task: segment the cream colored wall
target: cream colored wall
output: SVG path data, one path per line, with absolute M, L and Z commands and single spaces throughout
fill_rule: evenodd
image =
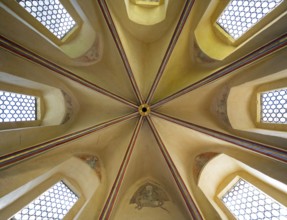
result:
M 124 1 L 108 1 L 109 6 L 119 35 L 124 48 L 138 86 L 144 98 L 146 99 L 161 63 L 161 62 L 166 51 L 176 25 L 179 18 L 179 14 L 183 7 L 184 1 L 169 1 L 167 5 L 167 14 L 165 19 L 159 23 L 151 25 L 147 25 L 136 23 L 129 19 L 127 11 Z M 148 16 L 144 17 L 142 16 L 143 18 L 148 18 Z M 149 8 L 144 9 L 149 11 Z
M 283 183 L 287 184 L 286 171 L 286 164 L 280 162 L 276 160 L 242 149 L 242 148 L 219 139 L 208 136 L 192 130 L 155 117 L 153 117 L 155 125 L 168 151 L 168 152 L 176 166 L 190 193 L 195 200 L 202 211 L 205 219 L 221 219 L 216 210 L 212 207 L 211 203 L 207 200 L 207 197 L 202 194 L 202 191 L 197 184 L 196 180 L 193 176 L 193 170 L 195 167 L 195 158 L 201 154 L 210 152 L 219 153 L 223 153 L 270 177 Z M 224 164 L 225 168 L 221 170 L 223 163 L 216 165 L 211 165 L 212 170 L 209 172 L 210 176 L 206 175 L 201 181 L 205 184 L 213 184 L 219 183 L 221 178 L 229 172 L 228 165 Z M 215 188 L 208 187 L 204 189 L 214 193 Z M 218 168 L 222 172 L 222 176 L 219 172 L 214 171 Z M 233 170 L 231 166 L 229 170 Z M 214 183 L 211 179 L 215 181 Z
M 228 97 L 226 105 L 227 105 L 227 110 L 228 118 L 232 128 L 240 130 L 273 136 L 281 137 L 287 139 L 287 125 L 283 124 L 261 123 L 261 110 L 260 93 L 266 91 L 283 88 L 287 85 L 287 73 L 285 69 L 281 71 L 271 75 L 247 82 L 231 88 Z
M 93 1 L 85 1 L 85 3 L 76 1 L 80 4 L 83 11 L 91 23 L 93 23 L 92 27 L 100 39 L 104 39 L 104 41 L 99 40 L 99 46 L 95 50 L 102 50 L 100 58 L 96 63 L 88 63 L 89 65 L 80 67 L 78 59 L 74 59 L 70 58 L 57 47 L 44 37 L 38 33 L 32 30 L 29 26 L 25 25 L 2 7 L 2 2 L 0 5 L 0 19 L 5 22 L 0 22 L 0 33 L 11 40 L 40 55 L 71 71 L 75 74 L 95 84 L 132 101 L 137 102 L 135 97 L 124 67 L 119 55 L 116 47 L 113 39 L 104 19 L 101 15 L 102 13 L 97 5 L 97 3 Z M 16 29 L 19 34 L 14 34 Z M 75 47 L 74 50 L 78 50 Z
M 220 215 L 222 219 L 233 219 L 231 213 L 227 210 L 225 206 L 221 200 L 221 196 L 222 196 L 234 185 L 238 178 L 242 178 L 249 182 L 253 185 L 260 189 L 267 194 L 284 205 L 286 205 L 287 202 L 285 198 L 287 193 L 286 184 L 283 184 L 256 170 L 226 155 L 222 154 L 213 159 L 205 165 L 201 173 L 198 185 L 205 195 L 209 200 Z M 215 173 L 218 175 L 213 175 Z
M 243 47 L 245 51 L 252 51 L 255 45 L 260 42 L 261 45 L 265 44 L 272 40 L 275 36 L 278 37 L 284 34 L 284 30 L 278 27 L 282 26 L 286 20 L 287 12 L 286 14 L 287 3 L 283 1 L 281 5 L 273 10 L 268 15 L 264 17 L 255 25 L 248 31 L 244 34 L 239 39 L 235 40 L 226 33 L 220 26 L 216 24 L 217 19 L 225 8 L 230 2 L 227 0 L 222 1 L 216 0 L 212 1 L 208 1 L 206 10 L 194 32 L 196 40 L 201 50 L 211 58 L 215 60 L 223 60 L 227 57 L 231 55 Z M 210 47 L 210 45 L 215 45 L 217 46 Z
M 27 129 L 7 130 L 0 131 L 2 145 L 1 148 L 1 154 L 7 154 L 22 149 L 28 146 L 34 145 L 62 135 L 76 131 L 104 122 L 110 119 L 134 112 L 133 110 L 118 102 L 97 93 L 77 83 L 60 76 L 45 68 L 40 66 L 2 50 L 1 53 L 2 61 L 1 72 L 12 74 L 16 77 L 19 77 L 49 86 L 51 86 L 67 93 L 72 98 L 72 112 L 70 118 L 66 123 L 56 127 L 54 126 L 38 126 Z M 59 114 L 56 102 L 53 106 L 47 105 L 46 108 L 53 114 Z M 47 91 L 46 96 L 50 95 Z M 93 100 L 97 100 L 99 102 L 94 102 Z
M 130 140 L 136 121 L 132 120 L 109 127 L 73 141 L 61 145 L 55 149 L 33 158 L 6 168 L 0 172 L 0 196 L 11 201 L 16 199 L 14 191 L 39 179 L 43 181 L 52 173 L 60 172 L 60 166 L 66 171 L 58 175 L 69 176 L 76 189 L 85 193 L 86 197 L 76 215 L 75 219 L 96 219 L 100 214 L 114 182 Z M 48 69 L 0 48 L 0 71 L 31 80 L 64 91 L 72 98 L 73 110 L 71 119 L 65 123 L 56 127 L 44 126 L 15 130 L 0 131 L 0 154 L 4 155 L 76 131 L 92 126 L 135 111 L 135 110 L 55 73 Z M 190 219 L 189 214 L 168 167 L 145 121 L 126 172 L 115 207 L 112 212 L 112 219 L 143 219 L 154 215 L 159 219 Z M 29 28 L 1 7 L 0 12 L 0 24 L 0 33 L 11 40 L 71 71 L 76 75 L 137 104 L 137 102 L 116 45 L 96 0 L 77 2 L 91 24 L 93 29 L 100 38 L 99 42 L 102 54 L 99 59 L 86 65 L 79 65 L 79 61 L 70 58 L 43 36 Z M 226 111 L 226 98 L 231 87 L 275 73 L 286 69 L 286 60 L 287 52 L 285 48 L 262 60 L 185 95 L 160 107 L 157 111 L 218 131 L 285 148 L 286 139 L 242 132 L 232 129 L 229 123 Z M 205 219 L 222 219 L 193 179 L 192 172 L 196 155 L 207 152 L 224 153 L 277 180 L 287 184 L 286 164 L 261 155 L 250 152 L 239 147 L 163 120 L 152 117 L 168 151 L 183 180 Z M 166 19 L 158 24 L 147 26 L 136 24 L 129 20 L 123 1 L 112 1 L 107 2 L 127 56 L 142 94 L 146 98 L 152 84 L 176 25 L 185 1 L 169 1 Z M 220 68 L 243 56 L 274 37 L 271 31 L 262 32 L 258 38 L 247 43 L 221 62 L 210 59 L 196 47 L 194 32 L 210 1 L 195 1 L 194 6 L 168 63 L 153 100 L 155 102 L 209 75 Z M 133 205 L 128 204 L 130 197 L 140 184 L 149 179 L 158 182 L 170 196 L 172 201 L 165 203 L 170 215 L 160 208 L 152 210 L 147 209 L 135 210 Z M 98 156 L 101 167 L 101 178 L 75 157 L 82 153 Z M 272 28 L 277 34 L 285 27 L 286 16 Z M 26 199 L 17 201 L 19 207 L 32 198 L 28 195 Z M 6 208 L 10 214 L 17 208 Z M 206 58 L 207 62 L 198 56 L 199 54 Z M 71 165 L 66 161 L 75 161 Z M 216 48 L 215 44 L 209 47 Z
M 147 219 L 151 218 L 164 219 L 186 219 L 190 219 L 190 217 L 186 207 L 170 171 L 162 155 L 161 154 L 156 141 L 151 131 L 147 122 L 144 122 L 136 142 L 135 147 L 128 166 L 124 180 L 120 189 L 118 197 L 111 215 L 111 219 Z M 143 207 L 141 210 L 135 209 L 135 204 L 130 204 L 130 199 L 140 186 L 148 181 L 157 183 L 168 195 L 171 201 L 164 202 L 163 207 L 169 211 L 159 208 Z
M 45 184 L 45 180 L 55 174 L 60 178 L 68 178 L 72 186 L 84 196 L 84 201 L 78 208 L 74 208 L 77 213 L 77 219 L 93 219 L 99 216 L 117 173 L 128 145 L 136 120 L 132 119 L 131 121 L 121 123 L 117 126 L 112 126 L 104 129 L 96 133 L 85 136 L 80 140 L 73 141 L 62 145 L 57 149 L 52 150 L 36 157 L 13 166 L 0 172 L 0 194 L 1 200 L 0 204 L 4 204 L 8 205 L 10 201 L 17 198 L 17 194 L 8 195 L 26 184 L 30 185 L 29 189 L 24 188 L 25 193 L 29 191 L 34 185 L 38 185 L 37 178 L 46 185 L 50 183 Z M 95 155 L 100 159 L 97 165 L 100 169 L 100 175 L 95 172 L 85 163 L 74 158 L 81 155 Z M 17 210 L 22 205 L 16 206 L 12 205 L 10 208 L 8 207 L 2 210 L 7 210 L 3 215 Z M 21 197 L 16 201 L 23 205 L 34 195 L 39 194 L 35 191 L 34 194 L 25 199 Z M 33 182 L 33 185 L 28 184 Z
M 194 30 L 199 28 L 199 22 L 211 1 L 206 0 L 204 1 L 195 1 L 194 5 L 180 36 L 175 49 L 172 54 L 155 95 L 153 102 L 155 102 L 172 94 L 191 84 L 208 76 L 217 70 L 255 50 L 261 46 L 271 41 L 276 37 L 283 35 L 285 31 L 287 15 L 286 14 L 275 24 L 271 26 L 269 30 L 267 29 L 259 33 L 256 38 L 252 38 L 223 60 L 218 61 L 209 56 L 204 50 L 199 50 L 200 54 L 208 61 L 205 61 L 196 56 L 197 52 L 194 46 L 198 44 L 195 34 L 197 32 Z M 225 50 L 225 49 L 221 47 L 222 42 L 217 40 L 217 42 L 209 43 L 208 49 L 213 51 L 218 54 Z M 202 25 L 201 30 L 202 34 L 198 38 L 201 40 L 210 39 L 208 34 L 205 33 L 206 26 Z M 286 9 L 284 4 L 282 10 Z
M 39 176 L 31 181 L 12 192 L 2 197 L 0 201 L 1 207 L 1 212 L 0 216 L 2 219 L 6 219 L 14 214 L 28 203 L 33 199 L 37 198 L 41 193 L 45 191 L 60 180 L 63 180 L 79 198 L 76 204 L 66 216 L 66 219 L 70 219 L 77 215 L 82 207 L 85 206 L 97 188 L 99 184 L 99 178 L 93 170 L 85 163 L 77 158 L 73 157 L 57 166 L 53 166 L 51 170 L 47 170 L 44 174 Z M 86 187 L 90 185 L 94 185 L 94 187 Z
M 249 103 L 248 94 L 248 90 L 240 92 L 240 95 L 237 100 L 232 97 L 227 101 L 230 93 L 230 89 L 237 86 L 245 84 L 250 81 L 260 81 L 267 77 L 271 80 L 274 76 L 276 80 L 276 74 L 280 74 L 281 79 L 286 78 L 286 67 L 285 56 L 287 56 L 287 50 L 283 49 L 275 54 L 269 56 L 260 61 L 235 71 L 230 75 L 217 80 L 217 81 L 206 85 L 188 93 L 159 107 L 156 111 L 196 124 L 203 126 L 222 132 L 261 142 L 273 146 L 277 146 L 286 149 L 286 139 L 280 135 L 279 137 L 265 132 L 256 133 L 239 131 L 234 128 L 232 128 L 228 117 L 232 117 L 230 120 L 241 120 L 242 116 L 239 112 L 243 111 L 243 108 L 239 108 L 235 113 L 234 108 L 229 114 L 227 111 L 231 106 L 226 104 L 236 101 L 237 109 L 240 101 L 245 103 L 242 107 L 249 105 L 257 106 L 256 102 Z M 250 107 L 246 107 L 245 110 L 250 110 Z M 250 114 L 246 117 L 251 117 Z

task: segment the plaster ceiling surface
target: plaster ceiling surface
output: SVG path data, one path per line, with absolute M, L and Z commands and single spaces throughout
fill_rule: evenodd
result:
M 12 30 L 1 18 L 1 46 L 10 53 L 3 52 L 7 68 L 13 52 L 9 47 L 15 42 L 24 47 L 14 47 L 20 64 L 39 73 L 38 81 L 44 80 L 45 75 L 39 74 L 43 71 L 63 88 L 67 88 L 75 99 L 78 107 L 75 117 L 68 127 L 64 127 L 65 132 L 38 140 L 39 144 L 28 139 L 18 156 L 25 159 L 25 150 L 32 154 L 35 163 L 42 158 L 53 158 L 56 154 L 66 158 L 76 153 L 87 152 L 98 155 L 101 163 L 104 186 L 99 187 L 103 199 L 95 198 L 91 200 L 101 203 L 93 215 L 89 210 L 86 218 L 113 219 L 150 219 L 154 216 L 159 216 L 159 219 L 221 219 L 216 213 L 208 210 L 211 206 L 203 196 L 191 176 L 194 158 L 203 152 L 228 153 L 243 160 L 247 154 L 256 156 L 266 150 L 265 155 L 272 156 L 274 152 L 270 146 L 260 142 L 258 137 L 255 142 L 247 136 L 239 136 L 233 132 L 226 115 L 223 119 L 216 110 L 218 103 L 225 107 L 226 103 L 218 97 L 228 90 L 228 80 L 232 80 L 231 74 L 237 75 L 243 72 L 238 66 L 243 66 L 243 70 L 256 61 L 267 57 L 272 49 L 258 43 L 246 48 L 240 49 L 229 57 L 220 61 L 209 59 L 199 59 L 199 52 L 194 35 L 194 30 L 210 1 L 176 0 L 169 0 L 166 17 L 162 22 L 152 25 L 142 25 L 129 20 L 124 1 L 110 0 L 99 0 L 79 3 L 100 34 L 103 47 L 103 56 L 97 63 L 85 66 L 69 65 L 72 61 L 31 31 L 23 27 L 19 30 L 36 39 L 39 45 L 35 46 L 27 37 L 20 38 L 14 34 L 17 30 Z M 138 211 L 129 201 L 138 188 L 145 183 L 158 184 L 168 195 L 167 205 L 154 209 L 144 208 Z M 10 22 L 14 28 L 21 25 L 2 10 L 1 15 Z M 16 150 L 14 146 L 7 156 L 0 157 L 4 164 L 9 163 L 10 157 Z M 286 69 L 281 56 L 273 54 L 272 57 L 282 64 L 282 68 Z M 13 180 L 8 171 L 2 171 L 2 178 Z M 48 146 L 50 151 L 39 153 L 35 151 L 43 146 Z M 50 161 L 49 164 L 59 164 L 62 160 L 58 157 Z M 47 171 L 49 167 L 41 166 L 33 172 Z M 268 52 L 261 56 L 255 49 L 262 48 Z M 29 61 L 21 59 L 21 50 Z M 17 173 L 25 170 L 17 171 L 17 165 L 12 172 Z M 283 46 L 274 49 L 282 49 L 286 43 L 286 37 Z M 18 69 L 14 74 L 22 76 Z M 278 148 L 282 147 L 282 142 L 278 141 Z M 243 59 L 250 59 L 245 64 Z M 285 160 L 282 155 L 278 160 Z M 274 42 L 282 42 L 282 38 Z M 227 88 L 222 92 L 223 85 Z M 282 53 L 286 54 L 286 48 Z M 139 211 L 143 214 L 138 216 Z M 221 77 L 220 81 L 215 80 Z

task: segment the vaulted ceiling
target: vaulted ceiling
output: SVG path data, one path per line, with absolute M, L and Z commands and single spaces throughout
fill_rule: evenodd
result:
M 87 154 L 97 156 L 100 166 L 100 184 L 90 198 L 78 217 L 82 219 L 151 219 L 154 215 L 161 219 L 221 219 L 198 187 L 194 172 L 196 168 L 195 158 L 203 153 L 227 154 L 270 176 L 286 183 L 287 179 L 282 173 L 286 172 L 287 155 L 285 138 L 237 130 L 230 125 L 227 109 L 227 100 L 230 88 L 283 71 L 283 79 L 287 76 L 286 72 L 287 16 L 282 14 L 280 20 L 272 26 L 265 29 L 255 38 L 243 43 L 224 59 L 214 59 L 201 49 L 195 36 L 195 31 L 211 1 L 177 0 L 168 0 L 166 14 L 163 20 L 154 24 L 140 24 L 130 19 L 126 7 L 128 1 L 100 0 L 75 1 L 70 1 L 86 15 L 87 19 L 97 36 L 95 45 L 97 56 L 86 62 L 83 57 L 71 58 L 44 36 L 16 17 L 7 8 L 6 2 L 2 3 L 0 12 L 1 48 L 0 67 L 2 72 L 57 88 L 65 92 L 71 99 L 71 109 L 69 119 L 59 126 L 47 126 L 1 131 L 0 150 L 1 182 L 0 186 L 2 195 L 14 190 L 74 156 Z M 162 208 L 137 210 L 130 201 L 135 192 L 146 183 L 155 184 L 169 195 Z M 216 50 L 216 45 L 210 45 L 210 50 Z M 270 167 L 278 171 L 273 173 Z

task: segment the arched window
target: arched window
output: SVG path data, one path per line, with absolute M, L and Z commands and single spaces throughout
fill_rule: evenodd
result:
M 4 91 L 0 90 L 0 123 L 11 122 L 33 121 L 37 120 L 39 117 L 37 113 L 37 108 L 39 108 L 37 97 L 25 94 L 15 93 L 7 91 Z
M 286 87 L 287 83 L 286 75 L 286 71 L 285 70 L 263 77 L 249 81 L 233 87 L 230 90 L 227 101 L 227 110 L 228 118 L 232 128 L 245 131 L 261 134 L 287 138 L 287 96 L 287 91 Z
M 26 170 L 24 169 L 20 172 L 14 174 L 13 178 L 9 179 L 5 182 L 0 182 L 1 189 L 0 208 L 0 218 L 12 220 L 37 219 L 73 219 L 81 212 L 83 207 L 92 199 L 95 199 L 94 196 L 100 184 L 101 179 L 99 162 L 94 155 L 81 155 L 81 159 L 75 156 L 63 159 L 63 162 L 55 166 L 49 162 L 51 160 L 41 160 L 41 167 L 50 167 L 44 174 L 42 169 L 39 169 L 39 166 L 34 167 L 37 162 L 29 160 L 19 164 L 22 168 L 31 165 L 35 168 L 31 175 L 30 169 Z M 95 187 L 87 187 L 87 183 L 92 185 Z M 90 163 L 96 158 L 97 163 Z M 57 155 L 52 160 L 53 160 L 60 157 Z M 5 187 L 8 183 L 10 187 Z
M 249 49 L 258 44 L 254 49 L 259 46 L 267 43 L 276 37 L 279 37 L 285 33 L 283 16 L 286 15 L 287 2 L 282 0 L 268 0 L 256 1 L 252 0 L 248 1 L 244 0 L 213 0 L 208 4 L 204 14 L 202 17 L 195 30 L 195 36 L 198 46 L 206 55 L 215 60 L 222 60 L 233 53 L 240 48 L 249 43 L 249 41 L 255 40 L 256 42 L 245 48 Z M 284 28 L 277 28 L 281 26 Z
M 28 12 L 43 25 L 52 33 L 59 39 L 61 40 L 70 32 L 77 26 L 76 22 L 69 13 L 63 5 L 59 0 L 53 0 L 49 1 L 43 0 L 36 1 L 30 0 L 17 0 L 18 3 Z
M 251 28 L 255 26 L 260 20 L 266 16 L 283 2 L 283 0 L 264 1 L 260 1 L 248 0 L 250 1 L 242 0 L 231 0 L 220 15 L 216 22 L 225 32 L 235 40 L 239 39 L 243 35 Z
M 78 200 L 78 196 L 69 188 L 65 182 L 61 180 L 52 186 L 44 192 L 38 197 L 23 208 L 19 211 L 12 217 L 9 219 L 12 220 L 37 219 L 63 219 L 64 217 L 70 210 L 75 204 Z
M 226 187 L 219 195 L 219 197 L 223 203 L 236 219 L 242 220 L 253 219 L 283 219 L 287 217 L 287 208 L 279 202 L 275 200 L 258 188 L 241 177 L 237 177 L 231 181 L 232 187 Z
M 266 91 L 260 93 L 259 98 L 260 118 L 260 122 L 263 123 L 285 124 L 287 124 L 287 88 L 277 88 L 279 89 Z
M 287 203 L 286 199 L 287 187 L 284 183 L 280 182 L 253 168 L 242 162 L 224 154 L 220 154 L 209 161 L 203 168 L 200 174 L 198 185 L 209 201 L 221 217 L 221 219 L 240 219 L 244 220 L 253 219 L 285 219 L 287 216 Z
M 7 4 L 16 14 L 13 16 L 21 16 L 22 23 L 25 20 L 24 24 L 31 26 L 35 30 L 43 35 L 57 45 L 60 46 L 77 37 L 78 33 L 82 27 L 83 23 L 82 19 L 73 6 L 68 0 L 50 0 L 52 1 L 42 0 L 37 1 L 29 0 L 18 0 L 16 1 L 4 1 L 4 4 Z
M 53 87 L 7 73 L 1 72 L 2 77 L 0 81 L 0 130 L 19 128 L 24 128 L 38 126 L 44 126 L 59 125 L 65 123 L 71 116 L 71 98 L 63 91 L 57 88 Z M 57 104 L 57 109 L 53 108 Z
M 17 22 L 22 26 L 21 31 L 26 30 L 25 35 L 21 34 L 21 40 L 26 40 L 29 44 L 32 39 L 38 40 L 43 39 L 49 42 L 54 47 L 60 50 L 73 60 L 75 65 L 89 65 L 98 61 L 101 57 L 103 46 L 98 31 L 98 27 L 92 26 L 84 10 L 79 3 L 82 1 L 78 0 L 41 0 L 37 1 L 31 0 L 4 0 L 0 3 L 3 10 L 3 16 L 8 16 L 13 22 Z M 31 45 L 30 49 L 37 49 L 37 45 Z M 15 33 L 15 30 L 8 30 L 7 33 L 11 32 Z
M 167 13 L 168 6 L 169 2 L 164 0 L 124 0 L 128 17 L 130 20 L 138 24 L 143 25 L 154 25 L 161 22 L 165 20 Z
M 153 6 L 157 6 L 161 4 L 162 2 L 162 0 L 133 0 L 131 1 L 138 5 L 145 6 L 150 6 L 148 7 Z

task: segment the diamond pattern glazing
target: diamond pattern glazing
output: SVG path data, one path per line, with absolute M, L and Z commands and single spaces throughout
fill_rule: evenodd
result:
M 283 0 L 232 0 L 227 6 L 217 20 L 217 24 L 221 26 L 232 38 L 237 39 L 240 37 L 270 12 L 283 2 Z
M 274 90 L 261 93 L 261 122 L 266 123 L 287 124 L 287 88 L 283 88 L 283 89 Z
M 64 217 L 76 202 L 78 199 L 77 195 L 72 191 L 61 181 L 53 186 L 17 213 L 9 220 L 24 220 L 39 219 L 43 220 L 54 219 L 63 219 Z
M 71 16 L 64 7 L 59 0 L 17 0 L 18 3 L 24 8 L 43 25 L 58 38 L 61 39 L 76 25 L 76 23 Z
M 222 200 L 225 205 L 229 210 L 237 219 L 242 220 L 252 220 L 250 219 L 267 220 L 271 219 L 274 220 L 287 220 L 287 208 L 264 193 L 257 188 L 246 181 L 240 178 L 239 180 L 226 194 L 222 196 Z
M 27 95 L 14 93 L 5 91 L 0 91 L 0 122 L 31 121 L 37 120 L 36 119 L 36 97 Z

